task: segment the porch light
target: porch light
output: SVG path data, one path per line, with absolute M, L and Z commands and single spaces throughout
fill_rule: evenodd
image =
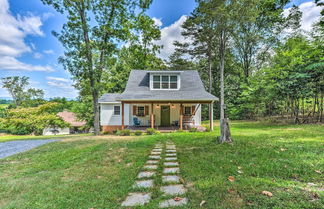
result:
M 173 104 L 172 103 L 171 108 L 175 108 L 175 105 Z
M 160 105 L 158 104 L 154 107 L 159 108 L 160 108 Z

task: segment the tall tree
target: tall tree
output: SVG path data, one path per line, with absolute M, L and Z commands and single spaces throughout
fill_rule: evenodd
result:
M 14 102 L 16 106 L 21 106 L 24 102 L 26 107 L 27 106 L 31 106 L 29 104 L 31 100 L 34 100 L 43 99 L 44 95 L 44 91 L 40 89 L 31 88 L 27 89 L 29 85 L 29 77 L 23 76 L 22 77 L 16 76 L 11 76 L 13 77 L 9 77 L 1 78 L 2 83 L 2 87 L 7 89 L 12 97 Z
M 92 96 L 94 123 L 94 133 L 98 135 L 100 130 L 99 123 L 99 109 L 98 98 L 102 87 L 101 83 L 102 79 L 103 71 L 110 68 L 109 64 L 117 48 L 118 43 L 127 40 L 131 37 L 132 30 L 135 26 L 136 15 L 147 9 L 153 0 L 41 0 L 44 4 L 52 5 L 58 12 L 67 14 L 67 23 L 63 25 L 62 33 L 53 33 L 58 38 L 65 48 L 64 56 L 60 57 L 59 61 L 63 64 L 64 68 L 69 71 L 78 84 L 80 88 L 86 88 Z

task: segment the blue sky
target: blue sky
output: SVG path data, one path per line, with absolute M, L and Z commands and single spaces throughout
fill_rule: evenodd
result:
M 30 77 L 30 86 L 38 88 L 44 89 L 46 97 L 76 97 L 77 93 L 71 85 L 70 75 L 57 62 L 57 58 L 63 53 L 63 49 L 61 45 L 51 33 L 51 31 L 60 31 L 61 27 L 65 20 L 64 15 L 58 13 L 50 7 L 43 5 L 40 0 L 30 0 L 26 1 L 20 0 L 0 0 L 0 77 L 13 76 L 26 76 Z M 159 56 L 165 59 L 173 52 L 174 48 L 172 44 L 175 40 L 180 41 L 184 39 L 181 35 L 181 25 L 185 20 L 187 15 L 194 9 L 196 4 L 194 0 L 154 0 L 147 14 L 155 20 L 156 24 L 160 26 L 162 38 L 156 43 L 165 46 Z M 317 16 L 319 12 L 319 8 L 315 8 L 313 4 L 305 0 L 295 0 L 293 3 L 302 7 L 305 15 L 303 25 L 307 29 Z M 5 89 L 0 89 L 0 97 L 8 97 L 9 95 Z

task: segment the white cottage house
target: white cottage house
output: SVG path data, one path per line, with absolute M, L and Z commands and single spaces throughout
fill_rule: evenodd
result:
M 184 129 L 192 127 L 201 127 L 201 104 L 210 104 L 210 128 L 213 129 L 213 122 L 212 118 L 213 112 L 212 103 L 219 99 L 206 91 L 198 73 L 196 70 L 176 71 L 159 71 L 131 70 L 125 91 L 121 94 L 111 93 L 104 94 L 99 100 L 100 106 L 100 124 L 103 131 L 112 131 L 126 128 L 133 129 L 137 129 L 150 127 L 162 130 L 165 129 Z

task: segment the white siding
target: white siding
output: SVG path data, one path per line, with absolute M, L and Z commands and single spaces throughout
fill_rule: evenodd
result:
M 122 123 L 121 114 L 116 116 L 117 115 L 113 115 L 114 110 L 114 106 L 119 105 L 121 109 L 121 103 L 111 103 L 109 104 L 100 104 L 100 125 L 122 125 Z M 134 105 L 139 106 L 148 106 L 149 108 L 149 115 L 143 116 L 144 117 L 134 116 L 133 113 L 133 105 L 128 105 L 130 104 L 125 104 L 125 125 L 134 125 L 133 122 L 133 117 L 137 117 L 141 123 L 141 126 L 149 126 L 149 123 L 151 111 L 151 104 L 135 104 Z M 170 104 L 170 123 L 171 125 L 173 121 L 179 121 L 180 115 L 180 104 L 174 104 L 174 109 Z M 166 104 L 160 104 L 158 108 L 155 103 L 154 106 L 153 112 L 155 116 L 155 126 L 160 126 L 161 124 L 161 105 L 168 105 Z M 201 125 L 201 105 L 198 104 L 185 104 L 182 106 L 190 106 L 190 107 L 194 105 L 197 107 L 199 105 L 199 107 L 194 117 L 195 124 L 196 126 Z
M 122 110 L 121 103 L 113 103 L 109 104 L 100 104 L 100 125 L 122 125 Z M 125 116 L 124 121 L 125 125 L 129 125 L 129 104 L 125 104 L 124 107 L 125 112 L 124 114 Z M 114 106 L 120 106 L 120 115 L 114 115 Z

